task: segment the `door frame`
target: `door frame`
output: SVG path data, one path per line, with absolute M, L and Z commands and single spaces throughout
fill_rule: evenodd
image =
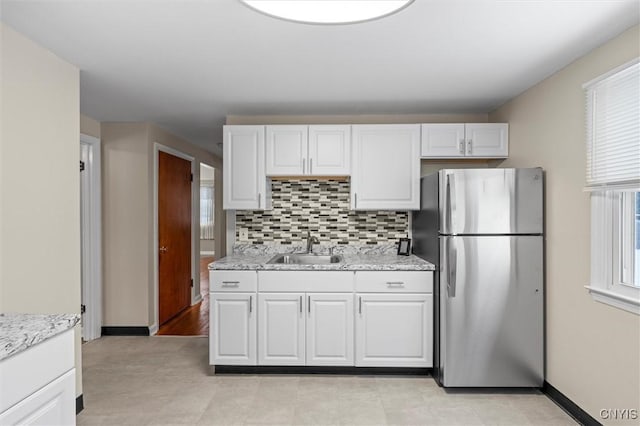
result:
M 87 342 L 101 337 L 102 321 L 102 256 L 101 171 L 101 140 L 95 137 L 80 133 L 79 144 L 88 146 L 88 163 L 85 170 L 88 170 L 88 186 L 79 188 L 84 199 L 88 199 L 88 204 L 80 203 L 81 217 L 86 220 L 81 220 L 82 258 L 82 302 L 85 306 L 86 310 L 84 314 L 82 328 L 82 338 Z
M 196 263 L 196 238 L 199 238 L 199 223 L 199 209 L 197 212 L 196 195 L 199 197 L 199 188 L 195 184 L 197 175 L 195 169 L 197 163 L 194 157 L 154 141 L 153 188 L 153 247 L 151 251 L 153 255 L 153 300 L 154 322 L 149 328 L 149 334 L 154 335 L 158 332 L 159 326 L 159 265 L 158 258 L 159 254 L 158 247 L 159 242 L 158 215 L 158 208 L 159 152 L 163 152 L 181 158 L 190 162 L 191 166 L 191 172 L 195 179 L 191 183 L 191 259 L 190 263 L 191 267 L 191 278 L 194 282 L 194 284 L 191 288 L 191 305 L 198 302 L 197 301 L 200 296 L 195 294 L 195 269 L 200 267 Z M 196 188 L 198 188 L 198 194 L 196 194 Z

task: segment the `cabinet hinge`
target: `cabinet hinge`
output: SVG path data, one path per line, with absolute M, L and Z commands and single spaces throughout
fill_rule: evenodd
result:
M 192 278 L 190 281 L 190 285 L 193 289 L 194 285 L 194 281 Z
M 80 170 L 81 172 L 85 170 L 85 163 L 84 161 L 80 161 Z
M 81 314 L 84 314 L 86 311 L 86 305 L 82 304 L 81 305 Z
M 193 182 L 193 174 L 190 174 L 190 181 Z

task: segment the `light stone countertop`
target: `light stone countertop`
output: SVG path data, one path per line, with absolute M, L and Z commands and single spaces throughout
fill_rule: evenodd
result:
M 54 336 L 72 328 L 80 321 L 80 315 L 76 314 L 33 314 L 11 313 L 0 313 L 0 360 L 4 359 L 17 354 Z
M 435 265 L 414 255 L 407 256 L 397 255 L 395 246 L 378 246 L 336 247 L 333 253 L 342 255 L 344 260 L 340 263 L 303 265 L 297 264 L 266 264 L 277 253 L 300 253 L 304 251 L 303 247 L 290 245 L 238 245 L 234 247 L 234 253 L 208 265 L 210 270 L 307 270 L 330 271 L 342 270 L 359 271 L 369 270 L 374 271 L 426 271 L 435 270 Z M 316 246 L 313 252 L 321 254 L 328 254 L 328 247 Z

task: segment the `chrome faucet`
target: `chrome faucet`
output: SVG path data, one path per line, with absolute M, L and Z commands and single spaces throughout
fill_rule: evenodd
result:
M 313 245 L 314 244 L 318 244 L 320 243 L 317 237 L 315 236 L 311 236 L 310 232 L 308 232 L 307 237 L 307 247 L 306 252 L 307 254 L 312 253 Z

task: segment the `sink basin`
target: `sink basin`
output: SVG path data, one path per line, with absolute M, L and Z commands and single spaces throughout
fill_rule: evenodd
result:
M 338 255 L 326 255 L 304 254 L 278 254 L 272 258 L 266 263 L 271 264 L 298 264 L 302 265 L 325 264 L 330 264 L 341 263 L 343 260 L 342 256 Z

